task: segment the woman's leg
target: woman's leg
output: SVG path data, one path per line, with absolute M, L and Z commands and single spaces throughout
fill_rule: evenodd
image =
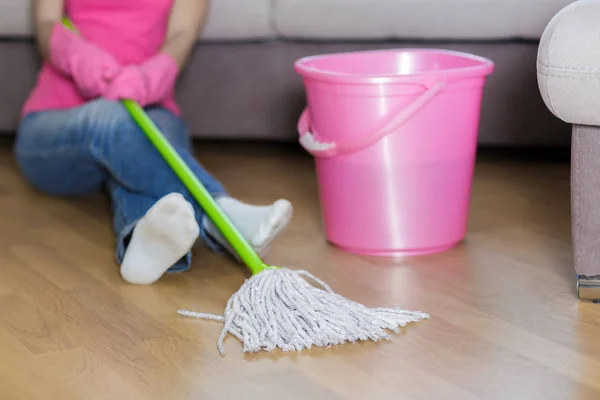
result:
M 169 193 L 185 190 L 181 184 L 124 109 L 119 103 L 98 100 L 77 108 L 61 111 L 51 111 L 36 113 L 28 116 L 21 122 L 14 151 L 21 171 L 34 187 L 49 194 L 66 196 L 84 194 L 101 188 L 109 176 L 134 192 L 147 194 L 159 198 Z M 166 110 L 151 109 L 147 112 L 212 195 L 225 194 L 224 188 L 198 164 L 189 151 L 189 142 L 182 122 Z
M 109 179 L 108 188 L 111 195 L 114 215 L 114 227 L 117 237 L 117 259 L 119 263 L 122 277 L 130 283 L 147 284 L 157 281 L 164 273 L 168 267 L 171 272 L 186 271 L 191 263 L 191 249 L 199 234 L 199 228 L 192 205 L 184 199 L 180 193 L 172 193 L 159 199 L 130 191 L 112 179 Z
M 134 228 L 153 206 L 158 206 L 144 229 L 139 229 L 138 239 L 145 238 L 145 242 L 156 244 L 158 236 L 174 254 L 169 257 L 161 256 L 151 257 L 155 262 L 171 259 L 158 276 L 171 266 L 175 271 L 189 268 L 191 257 L 188 253 L 198 234 L 197 218 L 191 205 L 180 196 L 172 196 L 159 207 L 157 201 L 168 194 L 184 191 L 174 174 L 169 177 L 170 171 L 153 148 L 144 146 L 149 143 L 141 131 L 137 131 L 131 119 L 120 104 L 106 101 L 96 101 L 71 110 L 40 112 L 26 117 L 21 124 L 15 148 L 15 154 L 23 174 L 37 189 L 50 194 L 68 196 L 88 193 L 106 186 L 110 191 L 114 213 L 114 225 L 117 238 L 117 258 L 121 264 L 129 259 L 129 265 L 136 264 L 136 257 L 145 268 L 157 270 L 145 262 L 151 253 L 157 253 L 160 246 L 153 245 L 150 253 L 136 245 L 138 256 L 125 258 L 130 242 L 136 244 L 132 235 Z M 180 120 L 166 111 L 151 108 L 148 112 L 174 146 L 182 153 L 187 153 L 190 166 L 212 194 L 224 193 L 224 189 L 189 155 L 189 140 Z M 161 235 L 148 235 L 152 226 L 161 226 Z
M 16 148 L 17 157 L 25 175 L 39 189 L 55 194 L 75 194 L 98 187 L 108 179 L 115 210 L 115 216 L 120 222 L 115 224 L 120 249 L 127 249 L 120 252 L 120 261 L 124 261 L 129 245 L 135 240 L 143 241 L 145 235 L 136 235 L 134 227 L 147 213 L 150 205 L 170 193 L 181 193 L 194 207 L 196 221 L 201 226 L 200 233 L 206 243 L 216 251 L 222 250 L 226 243 L 215 228 L 204 218 L 204 214 L 186 189 L 119 103 L 100 100 L 72 110 L 47 112 L 33 115 L 23 122 Z M 223 187 L 198 164 L 190 152 L 190 141 L 182 121 L 166 110 L 159 108 L 146 110 L 178 152 L 243 233 L 258 250 L 263 250 L 288 222 L 291 215 L 291 206 L 285 201 L 280 201 L 269 207 L 257 207 L 244 204 L 228 197 Z M 173 268 L 177 270 L 188 269 L 190 257 L 182 253 Z M 177 215 L 185 215 L 185 206 L 178 200 Z M 146 259 L 149 255 L 140 253 L 140 257 L 126 257 L 135 264 L 135 258 Z M 77 185 L 69 184 L 74 180 L 73 176 L 78 177 Z M 63 179 L 59 184 L 53 183 L 55 179 Z M 135 245 L 136 250 L 146 247 Z M 139 262 L 138 268 L 143 268 L 143 263 Z M 81 167 L 80 173 L 74 167 Z
M 243 203 L 228 196 L 222 185 L 218 182 L 201 167 L 194 171 L 220 206 L 259 254 L 264 255 L 277 235 L 285 228 L 291 219 L 292 205 L 286 200 L 279 200 L 269 206 L 256 206 Z M 197 163 L 192 154 L 191 141 L 186 127 L 182 120 L 163 108 L 151 108 L 146 112 L 152 120 L 167 137 L 174 147 L 189 165 Z M 219 231 L 205 215 L 195 199 L 191 195 L 179 182 L 178 178 L 168 168 L 168 176 L 175 179 L 183 195 L 195 208 L 197 221 L 200 226 L 200 234 L 205 244 L 216 252 L 220 252 L 224 249 L 235 256 L 233 249 L 222 236 Z M 166 166 L 156 151 L 144 136 L 142 140 L 160 160 Z M 172 267 L 171 271 L 180 271 L 188 268 L 181 264 Z

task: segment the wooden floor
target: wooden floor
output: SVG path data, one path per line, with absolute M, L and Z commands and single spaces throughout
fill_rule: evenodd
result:
M 192 272 L 168 276 L 152 287 L 132 287 L 121 281 L 114 259 L 108 204 L 101 195 L 70 201 L 48 198 L 32 191 L 20 178 L 7 146 L 0 153 L 0 400 L 73 399 L 195 399 L 326 400 L 345 399 L 600 399 L 600 305 L 579 303 L 575 295 L 569 229 L 568 164 L 518 161 L 483 156 L 477 167 L 469 233 L 466 242 L 446 254 L 396 261 L 364 258 L 346 254 L 326 244 L 323 238 L 312 161 L 301 153 L 287 149 L 254 147 L 249 152 L 238 147 L 207 145 L 197 155 L 238 196 L 250 202 L 265 202 L 284 195 L 295 203 L 295 217 L 289 230 L 281 237 L 267 261 L 311 270 L 343 295 L 371 306 L 400 306 L 432 313 L 432 319 L 409 327 L 389 343 L 365 343 L 293 354 L 278 353 L 244 355 L 236 339 L 226 340 L 226 357 L 219 356 L 215 345 L 221 326 L 217 323 L 186 319 L 175 314 L 178 307 L 218 313 L 247 276 L 242 267 L 198 247 Z

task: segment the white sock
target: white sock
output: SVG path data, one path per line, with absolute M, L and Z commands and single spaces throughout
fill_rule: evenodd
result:
M 133 284 L 147 285 L 156 282 L 165 272 L 185 255 L 192 247 L 199 234 L 199 227 L 196 221 L 193 207 L 178 193 L 171 193 L 162 198 L 139 220 L 134 229 L 132 236 L 121 265 L 121 274 L 124 280 Z
M 222 197 L 215 200 L 218 204 L 240 232 L 257 252 L 262 257 L 268 250 L 272 242 L 283 230 L 288 224 L 292 216 L 292 206 L 290 202 L 286 200 L 279 200 L 268 206 L 255 206 L 246 204 L 229 197 Z M 209 218 L 205 216 L 203 220 L 203 225 L 209 235 L 225 248 L 233 255 L 239 259 L 232 248 Z

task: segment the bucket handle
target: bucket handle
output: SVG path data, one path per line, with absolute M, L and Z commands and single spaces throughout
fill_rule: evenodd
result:
M 327 158 L 340 155 L 347 154 L 361 150 L 377 142 L 403 125 L 439 93 L 445 86 L 445 81 L 439 81 L 431 85 L 426 85 L 427 90 L 422 94 L 413 102 L 407 106 L 403 106 L 402 110 L 393 110 L 384 116 L 383 120 L 388 122 L 380 129 L 367 135 L 363 135 L 346 142 L 328 142 L 322 141 L 314 131 L 311 131 L 311 124 L 310 111 L 308 107 L 305 108 L 298 122 L 299 142 L 307 152 L 316 157 Z

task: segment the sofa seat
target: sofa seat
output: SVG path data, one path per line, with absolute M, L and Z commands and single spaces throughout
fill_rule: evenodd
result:
M 218 0 L 210 2 L 209 11 L 205 27 L 201 35 L 203 40 L 212 41 L 231 41 L 265 39 L 269 39 L 275 36 L 272 26 L 272 11 L 271 0 Z M 29 38 L 33 37 L 32 10 L 33 0 L 1 0 L 0 5 L 0 37 Z
M 574 0 L 276 0 L 274 15 L 276 29 L 279 34 L 291 38 L 314 39 L 379 39 L 383 38 L 398 39 L 506 39 L 518 38 L 538 40 L 547 24 L 555 13 Z
M 481 114 L 480 144 L 486 146 L 560 146 L 568 144 L 570 127 L 550 114 L 539 95 L 535 74 L 537 40 L 511 40 L 517 38 L 536 38 L 557 9 L 570 0 L 247 0 L 211 0 L 209 13 L 198 48 L 192 55 L 179 80 L 177 96 L 192 135 L 198 138 L 272 140 L 296 140 L 296 121 L 306 103 L 302 81 L 292 66 L 298 58 L 316 54 L 404 47 L 431 47 L 469 52 L 492 59 L 496 65 L 496 72 L 487 80 Z M 35 82 L 40 60 L 32 40 L 31 7 L 33 0 L 2 0 L 0 4 L 0 77 L 2 84 L 0 95 L 0 135 L 13 135 L 18 125 L 21 107 Z

